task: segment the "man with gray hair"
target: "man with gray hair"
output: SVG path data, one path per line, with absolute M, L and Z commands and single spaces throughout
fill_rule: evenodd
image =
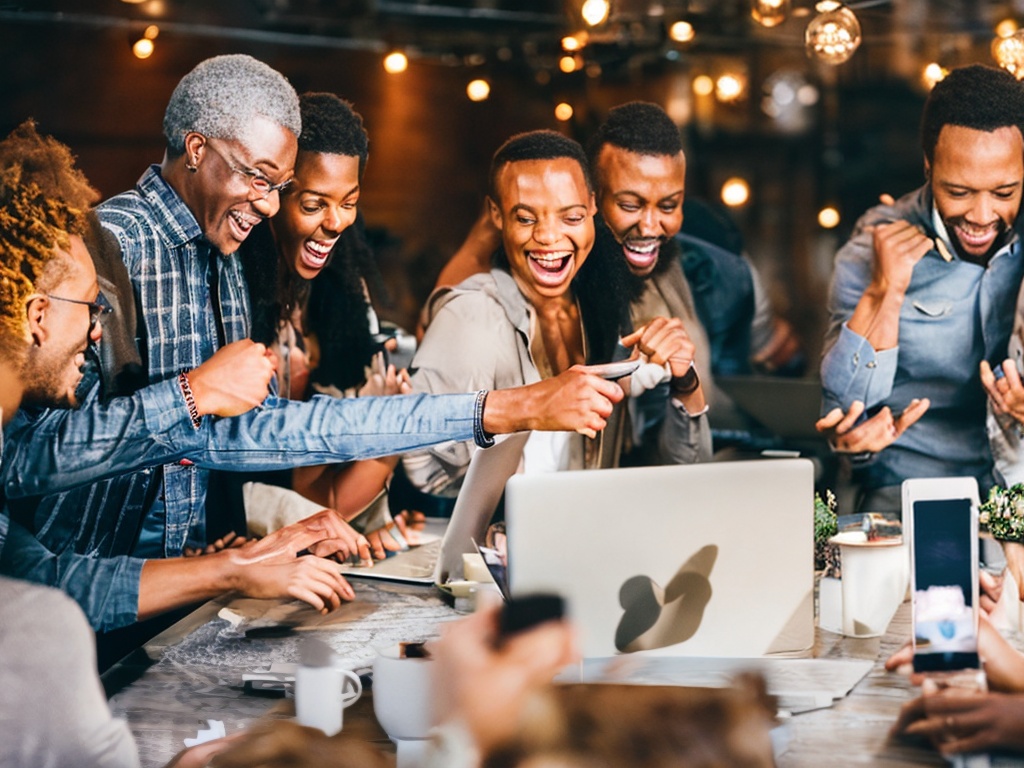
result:
M 441 441 L 474 439 L 482 447 L 492 443 L 491 434 L 533 429 L 597 432 L 622 394 L 618 386 L 577 369 L 529 387 L 454 395 L 338 400 L 323 396 L 299 403 L 266 396 L 273 366 L 263 346 L 248 340 L 250 320 L 247 286 L 234 251 L 255 226 L 278 211 L 278 192 L 290 181 L 296 153 L 297 113 L 277 102 L 296 103 L 294 92 L 282 76 L 248 56 L 226 56 L 202 62 L 175 90 L 165 125 L 168 143 L 162 164 L 149 167 L 134 190 L 116 196 L 97 208 L 103 226 L 117 238 L 138 302 L 140 348 L 150 386 L 102 404 L 97 385 L 83 399 L 82 411 L 45 412 L 23 417 L 5 434 L 13 454 L 4 467 L 4 488 L 19 517 L 53 552 L 86 554 L 96 561 L 117 560 L 118 567 L 87 579 L 60 572 L 30 575 L 65 588 L 79 601 L 95 628 L 112 630 L 186 599 L 169 579 L 153 578 L 162 568 L 158 559 L 179 555 L 187 544 L 206 545 L 205 507 L 210 469 L 265 470 L 386 455 L 424 447 Z M 139 406 L 112 407 L 158 386 L 173 392 L 175 400 L 155 414 Z M 230 353 L 232 362 L 215 376 L 198 375 L 201 365 Z M 118 297 L 126 315 L 134 317 L 131 296 Z M 125 320 L 112 314 L 104 323 Z

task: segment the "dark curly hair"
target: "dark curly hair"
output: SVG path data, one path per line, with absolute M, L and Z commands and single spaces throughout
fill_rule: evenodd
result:
M 988 132 L 1004 127 L 1015 126 L 1024 133 L 1024 86 L 1005 70 L 976 64 L 955 69 L 934 86 L 924 106 L 920 131 L 922 148 L 929 163 L 934 161 L 934 151 L 941 129 L 948 124 Z
M 359 158 L 359 174 L 361 178 L 368 156 L 368 136 L 364 128 L 362 118 L 352 107 L 350 103 L 331 93 L 319 92 L 310 92 L 300 95 L 299 100 L 302 123 L 302 132 L 298 140 L 298 150 L 312 153 L 341 155 Z
M 69 148 L 49 136 L 40 136 L 32 119 L 20 125 L 0 143 L 0 353 L 7 359 L 18 360 L 24 358 L 24 302 L 35 292 L 44 292 L 64 279 L 71 267 L 66 259 L 58 259 L 58 249 L 70 249 L 70 235 L 84 235 L 88 228 L 87 209 L 99 196 L 80 171 L 74 167 L 74 158 Z
M 371 249 L 367 242 L 362 214 L 357 214 L 357 220 L 341 234 L 330 255 L 327 265 L 313 282 L 303 279 L 282 262 L 269 227 L 256 228 L 239 250 L 249 287 L 253 318 L 252 339 L 270 345 L 276 340 L 279 324 L 290 319 L 294 308 L 303 305 L 303 333 L 315 334 L 320 344 L 320 363 L 310 376 L 314 383 L 335 386 L 342 390 L 364 383 L 364 369 L 376 348 L 371 339 L 364 283 L 374 297 L 385 299 L 384 286 Z M 368 139 L 360 116 L 347 102 L 330 93 L 306 93 L 299 97 L 303 128 L 298 147 L 300 153 L 345 155 L 359 158 L 361 174 L 368 156 Z
M 679 129 L 663 109 L 654 103 L 635 101 L 616 106 L 609 111 L 607 119 L 597 130 L 588 142 L 588 156 L 595 173 L 597 168 L 596 160 L 606 143 L 641 155 L 676 155 L 683 151 L 683 147 Z
M 514 135 L 502 144 L 492 157 L 489 173 L 489 194 L 494 201 L 499 201 L 497 182 L 498 175 L 504 166 L 512 162 L 566 158 L 574 160 L 579 164 L 589 192 L 593 192 L 594 188 L 586 155 L 581 145 L 576 141 L 551 130 L 535 130 Z

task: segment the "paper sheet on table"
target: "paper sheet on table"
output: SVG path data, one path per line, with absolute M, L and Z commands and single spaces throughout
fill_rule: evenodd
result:
M 257 628 L 284 625 L 297 630 L 307 630 L 326 629 L 349 623 L 370 615 L 380 607 L 373 603 L 359 600 L 345 604 L 326 614 L 321 614 L 309 604 L 296 600 L 284 602 L 277 600 L 250 598 L 237 598 L 219 611 L 218 616 L 227 621 L 239 632 Z
M 640 656 L 636 654 L 605 659 L 590 659 L 560 675 L 558 680 L 565 682 L 605 682 L 702 687 L 725 687 L 730 685 L 737 674 L 747 671 L 761 672 L 766 680 L 769 693 L 777 697 L 779 708 L 794 714 L 830 706 L 835 700 L 843 698 L 874 666 L 873 660 L 855 659 L 762 659 Z

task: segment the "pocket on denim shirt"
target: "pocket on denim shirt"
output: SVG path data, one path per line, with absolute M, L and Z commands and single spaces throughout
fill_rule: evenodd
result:
M 952 312 L 953 306 L 953 302 L 949 301 L 933 301 L 925 302 L 918 300 L 912 302 L 912 307 L 920 313 L 930 317 L 936 318 L 948 315 Z

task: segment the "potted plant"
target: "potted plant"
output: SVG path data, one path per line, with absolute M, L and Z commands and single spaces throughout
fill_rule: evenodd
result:
M 814 538 L 815 572 L 820 576 L 829 576 L 838 578 L 840 574 L 839 547 L 829 540 L 838 533 L 836 505 L 836 498 L 831 490 L 826 489 L 824 498 L 816 492 L 814 498 Z
M 815 619 L 820 627 L 835 632 L 840 632 L 842 621 L 842 596 L 840 578 L 840 547 L 829 540 L 838 533 L 837 504 L 835 496 L 831 490 L 826 490 L 823 498 L 820 493 L 815 493 L 814 502 L 814 564 L 815 571 L 814 588 L 814 607 Z
M 1024 542 L 1024 484 L 1018 483 L 1006 488 L 996 486 L 992 487 L 986 500 L 979 507 L 979 523 L 986 527 L 991 536 L 1000 541 Z

